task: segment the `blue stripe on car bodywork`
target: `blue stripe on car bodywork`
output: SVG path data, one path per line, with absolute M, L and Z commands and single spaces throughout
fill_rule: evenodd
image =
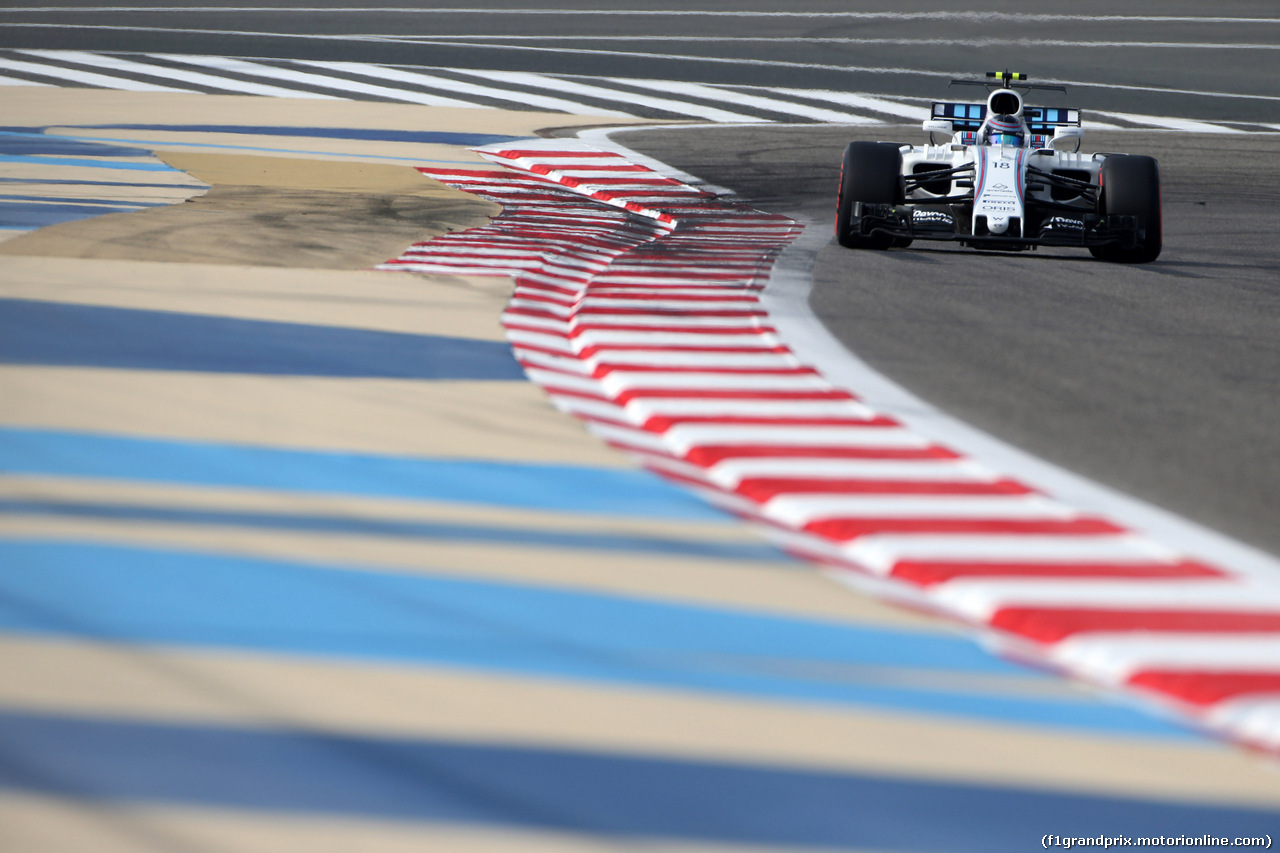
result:
M 646 471 L 554 464 L 287 449 L 0 427 L 0 473 L 116 479 L 163 483 L 412 499 L 566 512 L 704 521 L 728 518 L 693 495 Z
M 850 849 L 921 853 L 1021 853 L 1039 845 L 1045 832 L 1095 836 L 1236 836 L 1261 837 L 1274 832 L 1280 815 L 1267 809 L 1117 797 L 852 772 L 820 771 L 712 761 L 473 742 L 369 737 L 87 719 L 0 712 L 0 788 L 110 804 L 172 804 L 249 810 L 257 814 L 310 815 L 546 830 L 636 842 L 670 841 L 777 846 L 788 849 Z
M 76 637 L 89 641 L 186 647 L 452 667 L 598 683 L 705 692 L 794 702 L 871 707 L 1004 723 L 1182 739 L 1190 735 L 1136 711 L 1078 697 L 993 688 L 958 687 L 945 673 L 981 673 L 1019 677 L 1022 686 L 1038 677 L 992 657 L 964 637 L 826 622 L 543 587 L 417 574 L 374 572 L 232 556 L 104 545 L 0 539 L 0 631 L 33 636 Z
M 523 380 L 525 375 L 505 342 L 158 311 L 16 299 L 0 299 L 0 363 L 299 376 L 359 377 L 466 380 Z

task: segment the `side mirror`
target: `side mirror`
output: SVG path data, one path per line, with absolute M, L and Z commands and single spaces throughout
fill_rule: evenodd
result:
M 953 126 L 951 121 L 939 119 L 926 119 L 923 124 L 923 129 L 929 133 L 931 143 L 936 144 L 934 140 L 934 133 L 943 133 L 949 138 L 953 132 Z
M 1051 147 L 1056 150 L 1063 149 L 1070 147 L 1074 151 L 1078 151 L 1083 137 L 1083 131 L 1080 127 L 1063 125 L 1055 128 L 1051 143 Z

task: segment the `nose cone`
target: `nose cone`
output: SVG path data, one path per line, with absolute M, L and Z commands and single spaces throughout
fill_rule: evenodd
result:
M 1004 234 L 1008 231 L 1010 223 L 1010 218 L 1006 216 L 988 216 L 987 225 L 989 232 L 993 234 Z

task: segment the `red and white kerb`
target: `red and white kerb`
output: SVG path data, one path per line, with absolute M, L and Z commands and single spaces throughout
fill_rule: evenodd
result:
M 1006 651 L 1089 682 L 1155 701 L 1201 727 L 1258 749 L 1280 754 L 1280 582 L 1192 558 L 1108 518 L 1075 509 L 1032 484 L 914 433 L 803 363 L 779 337 L 758 297 L 776 257 L 801 229 L 793 220 L 733 204 L 607 151 L 559 141 L 480 153 L 504 169 L 420 169 L 438 181 L 498 203 L 504 210 L 491 224 L 421 242 L 379 268 L 441 274 L 513 276 L 517 287 L 502 320 L 517 358 L 558 407 L 582 419 L 596 434 L 658 472 L 693 488 L 734 512 L 765 524 L 784 546 L 858 585 L 980 628 Z

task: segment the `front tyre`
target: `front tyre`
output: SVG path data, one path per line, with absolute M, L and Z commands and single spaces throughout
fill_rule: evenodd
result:
M 909 245 L 909 240 L 904 244 L 885 234 L 862 235 L 858 224 L 852 222 L 855 201 L 867 204 L 897 204 L 901 202 L 901 154 L 898 144 L 860 141 L 850 142 L 844 153 L 837 199 L 835 235 L 840 245 L 849 248 L 885 250 L 895 245 Z
M 1098 213 L 1104 217 L 1116 215 L 1135 216 L 1138 222 L 1137 244 L 1131 249 L 1114 245 L 1091 247 L 1090 252 L 1097 258 L 1113 262 L 1134 264 L 1151 262 L 1157 259 L 1162 249 L 1162 211 L 1158 162 L 1153 157 L 1138 155 L 1111 155 L 1102 162 L 1100 178 L 1102 189 Z

